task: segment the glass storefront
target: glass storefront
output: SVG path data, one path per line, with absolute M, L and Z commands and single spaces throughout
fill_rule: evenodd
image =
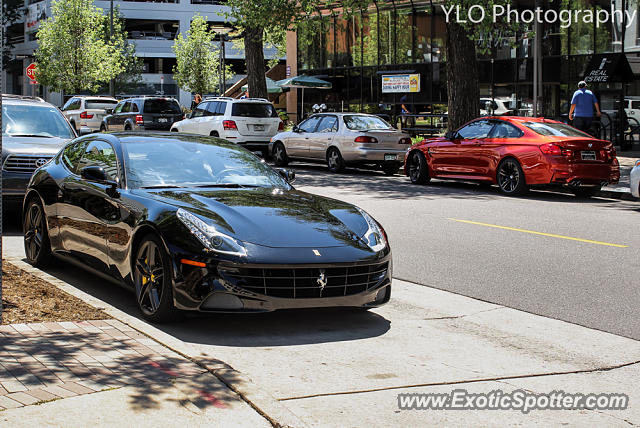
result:
M 401 98 L 415 107 L 415 112 L 441 112 L 446 110 L 446 21 L 440 2 L 402 1 L 377 1 L 365 10 L 356 10 L 346 14 L 341 9 L 325 11 L 315 19 L 307 20 L 297 34 L 297 73 L 313 75 L 332 82 L 332 90 L 306 90 L 305 95 L 305 115 L 313 104 L 325 104 L 330 111 L 346 110 L 398 114 Z M 557 12 L 590 10 L 595 14 L 601 10 L 620 12 L 604 25 L 579 20 L 566 28 L 559 22 L 540 25 L 542 81 L 540 98 L 541 114 L 548 117 L 559 117 L 568 115 L 570 98 L 594 54 L 623 52 L 629 56 L 640 55 L 640 23 L 626 22 L 630 15 L 638 22 L 638 0 L 559 0 L 548 5 Z M 522 24 L 518 31 L 494 34 L 489 54 L 477 55 L 481 96 L 502 100 L 516 114 L 527 115 L 532 113 L 533 93 L 533 27 Z M 420 92 L 407 94 L 381 92 L 382 76 L 396 73 L 420 74 Z M 608 93 L 615 86 L 629 95 L 640 95 L 637 80 L 626 84 L 590 85 L 594 92 Z

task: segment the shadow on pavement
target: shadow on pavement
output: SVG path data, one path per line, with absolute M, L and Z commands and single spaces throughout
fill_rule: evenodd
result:
M 155 327 L 185 342 L 224 346 L 247 347 L 270 346 L 283 346 L 356 340 L 380 336 L 386 333 L 390 328 L 390 321 L 372 311 L 346 308 L 325 308 L 306 310 L 290 310 L 265 313 L 241 314 L 211 314 L 187 313 L 183 321 L 170 324 L 154 324 Z M 44 270 L 49 274 L 68 283 L 74 287 L 103 301 L 132 316 L 142 319 L 139 312 L 132 292 L 65 262 L 60 261 L 55 267 Z

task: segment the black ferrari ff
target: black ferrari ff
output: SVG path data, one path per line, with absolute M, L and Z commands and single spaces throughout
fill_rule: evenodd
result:
M 119 281 L 135 291 L 139 308 L 146 319 L 159 322 L 170 320 L 182 310 L 221 312 L 257 312 L 291 308 L 332 307 L 342 306 L 364 308 L 377 307 L 389 301 L 391 289 L 392 258 L 383 227 L 360 208 L 343 202 L 295 190 L 291 185 L 294 175 L 291 171 L 273 169 L 247 150 L 225 140 L 186 134 L 129 133 L 93 134 L 72 140 L 48 163 L 34 172 L 25 197 L 23 214 L 25 251 L 28 261 L 35 266 L 45 266 L 54 255 L 82 265 L 97 273 Z

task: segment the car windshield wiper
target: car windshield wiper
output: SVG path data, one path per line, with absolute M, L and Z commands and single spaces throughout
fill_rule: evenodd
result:
M 142 186 L 139 188 L 144 189 L 150 189 L 169 188 L 184 188 L 184 186 L 172 185 L 153 185 L 151 186 Z
M 8 134 L 9 136 L 14 137 L 33 137 L 50 138 L 54 138 L 54 137 L 49 135 L 35 134 Z

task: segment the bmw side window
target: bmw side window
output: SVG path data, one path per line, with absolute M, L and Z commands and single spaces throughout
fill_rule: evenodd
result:
M 328 133 L 337 132 L 338 126 L 338 122 L 337 117 L 333 116 L 324 116 L 318 125 L 316 132 L 323 133 Z
M 75 101 L 75 98 L 70 98 L 72 99 L 68 100 L 66 104 L 64 105 L 62 110 L 64 111 L 71 110 Z
M 201 117 L 205 115 L 205 111 L 209 103 L 207 102 L 203 103 L 200 103 L 195 109 L 193 113 L 192 117 Z
M 219 103 L 217 102 L 209 102 L 206 107 L 206 109 L 204 113 L 205 116 L 213 116 L 217 115 L 216 109 L 217 109 Z
M 227 103 L 225 102 L 219 102 L 217 107 L 216 110 L 217 115 L 224 115 L 226 110 Z
M 471 123 L 465 126 L 458 131 L 459 138 L 466 139 L 476 139 L 487 138 L 490 132 L 493 127 L 493 123 L 487 120 L 479 120 Z
M 83 141 L 67 146 L 63 152 L 61 159 L 63 163 L 72 173 L 77 174 L 77 168 L 80 161 L 84 153 L 87 142 Z
M 489 138 L 518 138 L 523 137 L 524 133 L 514 125 L 504 122 L 500 121 L 495 123 L 495 125 L 489 134 Z
M 112 145 L 99 139 L 88 144 L 78 167 L 78 171 L 80 171 L 84 168 L 90 166 L 98 166 L 103 168 L 108 178 L 119 182 L 118 175 L 117 157 Z

